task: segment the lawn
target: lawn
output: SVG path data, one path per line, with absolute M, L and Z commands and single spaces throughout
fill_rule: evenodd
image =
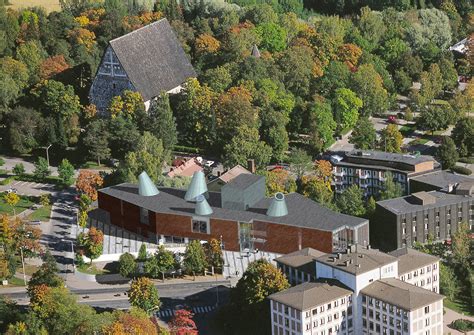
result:
M 0 288 L 3 287 L 21 286 L 24 286 L 24 280 L 14 276 L 8 280 L 8 285 L 6 286 L 0 286 Z
M 58 11 L 61 9 L 60 5 L 59 0 L 9 0 L 9 4 L 10 3 L 12 8 L 17 9 L 24 8 L 33 7 L 37 6 L 45 8 L 45 9 L 48 13 L 54 11 Z
M 474 316 L 474 307 L 470 306 L 469 297 L 470 296 L 464 296 L 460 298 L 464 300 L 459 300 L 459 297 L 452 301 L 448 298 L 444 298 L 444 307 L 451 309 L 459 313 L 470 316 Z
M 407 125 L 403 125 L 399 130 L 404 136 L 406 136 L 412 133 L 416 130 L 416 125 L 414 124 L 405 124 Z
M 24 211 L 29 208 L 34 204 L 29 197 L 24 196 L 20 196 L 20 200 L 15 207 L 16 214 L 18 214 Z M 9 215 L 13 215 L 13 211 L 11 206 L 6 203 L 3 197 L 5 193 L 1 193 L 0 196 L 0 213 L 5 213 Z
M 39 220 L 40 221 L 45 222 L 49 221 L 51 212 L 51 205 L 47 205 L 49 206 L 43 206 L 36 210 L 28 216 L 28 220 L 31 221 L 35 221 Z
M 408 145 L 421 145 L 425 144 L 430 140 L 426 138 L 418 138 L 416 139 L 415 139 L 409 142 Z
M 78 266 L 77 269 L 79 271 L 86 274 L 95 275 L 100 275 L 107 274 L 111 273 L 107 270 L 105 269 L 100 269 L 96 267 L 96 266 L 92 264 L 93 265 L 87 264 L 83 264 L 85 265 Z

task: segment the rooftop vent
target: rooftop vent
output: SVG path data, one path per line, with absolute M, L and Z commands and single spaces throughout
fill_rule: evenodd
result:
M 138 177 L 139 195 L 144 196 L 155 196 L 155 195 L 159 194 L 159 192 L 156 186 L 145 171 L 143 171 Z
M 193 201 L 200 195 L 202 195 L 208 192 L 204 174 L 202 171 L 196 171 L 194 173 L 190 184 L 184 198 L 187 201 Z
M 274 217 L 279 217 L 287 215 L 288 213 L 287 205 L 286 204 L 284 194 L 280 192 L 279 192 L 277 193 L 276 193 L 268 209 L 266 214 L 269 216 Z
M 195 214 L 199 215 L 203 215 L 203 216 L 212 214 L 213 212 L 212 208 L 210 206 L 207 201 L 203 194 L 199 195 L 195 198 L 196 204 L 195 210 Z

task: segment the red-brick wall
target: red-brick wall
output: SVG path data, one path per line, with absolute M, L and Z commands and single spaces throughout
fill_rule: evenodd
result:
M 210 223 L 210 234 L 192 233 L 191 216 L 149 212 L 150 225 L 140 224 L 140 218 L 139 207 L 123 201 L 122 202 L 124 216 L 122 218 L 120 200 L 99 192 L 99 207 L 110 213 L 111 223 L 137 233 L 139 226 L 144 234 L 148 233 L 207 240 L 212 238 L 221 239 L 225 243 L 225 250 L 240 251 L 239 242 L 238 222 L 211 218 Z M 324 252 L 332 252 L 332 233 L 324 231 L 258 221 L 254 221 L 253 228 L 254 237 L 265 239 L 265 243 L 255 243 L 255 248 L 265 251 L 283 254 L 297 251 L 301 243 L 301 248 L 311 247 Z

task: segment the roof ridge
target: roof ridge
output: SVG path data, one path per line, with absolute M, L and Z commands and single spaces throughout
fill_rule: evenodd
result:
M 144 26 L 134 30 L 126 34 L 115 38 L 109 41 L 109 44 L 116 41 L 128 36 L 145 29 L 155 25 L 165 20 L 167 20 L 166 17 L 164 17 L 154 22 L 148 24 Z

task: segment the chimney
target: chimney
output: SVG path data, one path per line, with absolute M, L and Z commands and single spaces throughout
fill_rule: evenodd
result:
M 247 162 L 247 169 L 253 174 L 257 173 L 256 172 L 255 164 L 255 160 L 253 159 L 248 159 Z
M 156 186 L 145 171 L 143 171 L 138 177 L 138 183 L 139 189 L 138 191 L 139 195 L 144 196 L 154 196 L 158 194 L 159 194 L 159 192 Z
M 285 199 L 284 194 L 280 192 L 277 192 L 274 197 L 266 213 L 268 216 L 275 217 L 280 217 L 284 216 L 288 214 L 288 211 Z
M 217 172 L 217 177 L 220 177 L 222 174 L 222 172 L 220 171 Z
M 203 195 L 207 194 L 208 191 L 205 179 L 204 173 L 201 171 L 196 171 L 193 175 L 192 179 L 184 198 L 187 201 L 194 201 L 199 195 Z
M 198 215 L 206 216 L 212 214 L 213 212 L 212 208 L 210 206 L 207 201 L 203 194 L 199 195 L 195 198 L 196 204 L 195 210 L 195 214 Z

